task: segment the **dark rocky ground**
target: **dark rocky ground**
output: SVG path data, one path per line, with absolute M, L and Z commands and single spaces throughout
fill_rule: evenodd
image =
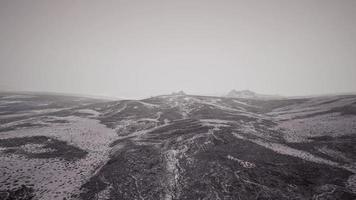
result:
M 178 95 L 159 96 L 141 100 L 106 101 L 72 97 L 45 95 L 36 95 L 26 98 L 12 97 L 5 93 L 0 95 L 0 147 L 4 148 L 0 154 L 15 154 L 38 159 L 62 159 L 69 163 L 78 162 L 89 156 L 91 152 L 81 148 L 74 142 L 61 140 L 48 135 L 25 137 L 8 137 L 9 133 L 15 134 L 28 130 L 43 130 L 43 127 L 66 126 L 71 127 L 69 117 L 98 120 L 102 124 L 116 132 L 117 137 L 108 144 L 109 157 L 103 163 L 99 163 L 89 176 L 83 178 L 78 190 L 70 193 L 71 199 L 258 199 L 312 199 L 316 200 L 343 199 L 356 199 L 356 112 L 356 95 L 307 98 L 297 98 L 266 100 L 226 98 L 202 96 Z M 16 147 L 27 144 L 40 144 L 42 148 L 53 149 L 49 152 L 27 153 Z M 3 192 L 14 194 L 21 186 Z M 32 193 L 35 199 L 39 197 L 35 189 Z M 96 143 L 90 140 L 86 143 Z M 8 135 L 2 138 L 1 134 Z M 0 197 L 6 199 L 11 197 Z

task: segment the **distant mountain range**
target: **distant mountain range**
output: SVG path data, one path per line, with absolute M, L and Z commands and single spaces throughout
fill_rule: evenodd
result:
M 233 89 L 226 95 L 222 95 L 223 97 L 232 98 L 238 98 L 251 99 L 268 100 L 279 99 L 284 98 L 284 97 L 277 95 L 271 95 L 261 94 L 248 90 L 237 90 Z M 183 96 L 188 95 L 183 91 L 182 90 L 177 92 L 172 92 L 171 95 L 176 96 Z M 221 96 L 219 95 L 212 95 L 215 96 Z
M 172 92 L 171 96 L 172 95 L 186 95 L 186 93 L 185 92 L 181 90 L 182 91 L 176 92 Z
M 238 91 L 234 89 L 233 89 L 225 96 L 227 97 L 234 98 L 238 98 L 255 99 L 271 99 L 284 98 L 281 96 L 277 95 L 273 95 L 259 94 L 249 90 L 242 90 Z

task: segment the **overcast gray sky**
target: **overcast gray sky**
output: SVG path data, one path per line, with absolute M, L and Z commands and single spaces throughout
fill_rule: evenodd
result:
M 290 95 L 303 95 L 348 92 L 356 92 L 356 0 L 248 0 L 244 1 L 174 0 L 150 1 L 123 0 L 119 1 L 61 0 L 55 1 L 41 0 L 0 0 L 0 90 L 45 91 L 137 98 L 183 90 L 192 94 L 223 94 L 232 89 L 249 89 L 260 93 Z

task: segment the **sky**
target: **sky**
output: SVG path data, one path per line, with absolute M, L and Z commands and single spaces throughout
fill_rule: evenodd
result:
M 58 1 L 38 0 L 0 0 L 0 90 L 29 91 L 42 91 L 128 98 L 141 98 L 183 90 L 189 94 L 222 95 L 232 89 L 241 90 L 248 89 L 259 93 L 292 96 L 356 92 L 356 0 L 230 0 L 164 0 L 160 1 L 150 0 L 103 0 L 62 0 Z

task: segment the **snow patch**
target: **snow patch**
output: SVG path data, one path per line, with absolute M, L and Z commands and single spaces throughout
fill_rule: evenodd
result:
M 338 163 L 319 157 L 307 152 L 300 150 L 298 150 L 282 144 L 270 142 L 266 142 L 259 139 L 249 139 L 241 135 L 236 133 L 232 133 L 235 137 L 240 139 L 247 140 L 264 147 L 269 149 L 275 152 L 283 155 L 287 155 L 295 157 L 312 162 L 323 164 L 325 164 L 336 167 L 340 167 Z
M 41 153 L 54 152 L 55 150 L 50 148 L 46 148 L 43 144 L 26 144 L 19 147 L 20 148 L 25 151 L 29 153 Z
M 91 109 L 81 109 L 77 111 L 77 112 L 85 114 L 89 114 L 94 116 L 98 116 L 101 114 L 99 112 Z
M 255 168 L 256 166 L 254 163 L 242 160 L 234 157 L 230 155 L 228 155 L 227 158 L 234 161 L 238 162 L 240 166 L 241 166 L 245 168 Z
M 0 176 L 0 182 L 5 183 L 0 185 L 0 190 L 13 189 L 22 184 L 33 184 L 36 192 L 36 199 L 42 199 L 63 200 L 64 197 L 70 200 L 71 194 L 79 194 L 81 185 L 87 181 L 91 176 L 95 169 L 106 163 L 109 158 L 110 150 L 110 144 L 118 138 L 114 130 L 109 129 L 98 121 L 93 119 L 86 119 L 72 116 L 60 118 L 71 122 L 64 124 L 55 124 L 49 127 L 32 128 L 3 132 L 0 136 L 3 139 L 8 138 L 32 136 L 43 136 L 52 137 L 67 142 L 72 145 L 76 146 L 88 152 L 87 156 L 83 159 L 72 161 L 67 161 L 59 158 L 39 159 L 28 158 L 20 155 L 0 153 L 0 170 L 4 175 Z M 26 151 L 39 152 L 43 146 L 39 145 L 24 145 L 23 147 Z

